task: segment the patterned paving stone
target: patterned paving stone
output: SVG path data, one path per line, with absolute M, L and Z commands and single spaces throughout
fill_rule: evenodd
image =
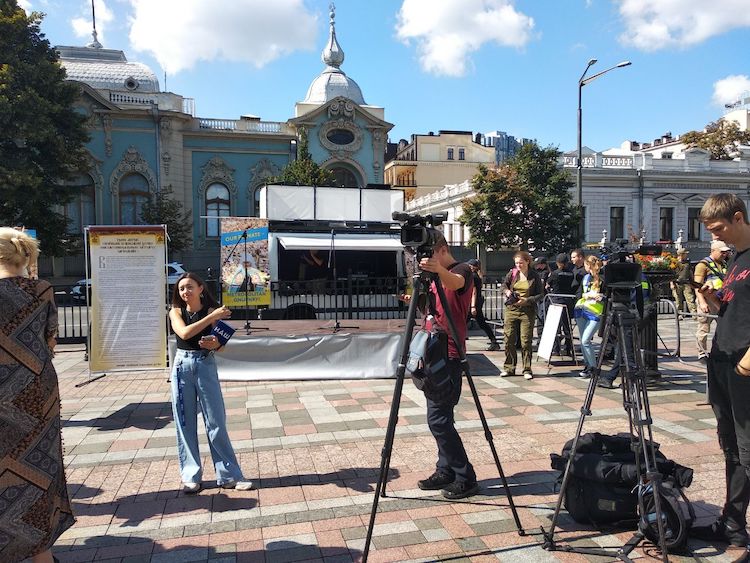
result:
M 215 476 L 204 436 L 200 435 L 206 488 L 195 498 L 181 494 L 168 389 L 162 372 L 116 373 L 82 387 L 74 386 L 87 379 L 86 366 L 81 349 L 60 352 L 55 360 L 59 371 L 68 481 L 79 522 L 61 537 L 54 551 L 62 561 L 85 560 L 158 561 L 359 561 L 368 525 L 393 391 L 394 380 L 331 381 L 233 382 L 223 384 L 230 431 L 244 472 L 259 484 L 259 490 L 243 493 L 210 487 Z M 536 364 L 534 381 L 496 376 L 504 361 L 503 353 L 480 353 L 487 341 L 478 336 L 469 340 L 471 362 L 482 366 L 473 376 L 498 454 L 529 536 L 519 536 L 467 385 L 456 411 L 457 424 L 482 486 L 481 495 L 459 502 L 448 502 L 437 492 L 420 492 L 415 482 L 434 471 L 436 448 L 425 422 L 423 396 L 406 381 L 391 458 L 387 498 L 380 498 L 370 561 L 589 561 L 588 557 L 542 550 L 537 530 L 548 523 L 556 500 L 555 473 L 549 469 L 549 453 L 558 452 L 575 431 L 588 382 L 573 376 L 574 366 Z M 650 388 L 655 437 L 668 457 L 695 469 L 695 481 L 687 493 L 701 518 L 709 520 L 718 514 L 723 492 L 723 459 L 715 439 L 715 422 L 705 401 L 704 366 L 691 362 L 690 335 L 683 342 L 688 360 L 663 359 L 663 378 Z M 628 430 L 619 390 L 597 390 L 583 432 L 615 433 Z M 562 512 L 559 537 L 595 545 L 622 544 L 620 535 L 604 535 L 574 523 Z M 725 562 L 732 558 L 703 544 L 691 544 L 697 556 Z M 669 560 L 681 562 L 693 559 L 675 556 Z

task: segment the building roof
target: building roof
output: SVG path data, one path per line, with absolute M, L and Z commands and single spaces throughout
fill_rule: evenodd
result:
M 322 53 L 321 57 L 326 66 L 319 76 L 314 79 L 309 88 L 303 103 L 323 104 L 339 96 L 345 97 L 360 105 L 366 105 L 359 85 L 339 68 L 346 57 L 337 40 L 335 30 L 335 9 L 331 4 L 330 19 L 330 28 L 329 39 Z
M 147 65 L 136 62 L 128 62 L 123 51 L 103 48 L 96 42 L 85 47 L 59 46 L 55 47 L 60 55 L 61 65 L 65 68 L 68 79 L 78 81 L 87 84 L 96 89 L 136 92 L 160 92 L 158 77 Z

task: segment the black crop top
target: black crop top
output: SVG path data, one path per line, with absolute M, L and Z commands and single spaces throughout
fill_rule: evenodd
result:
M 184 340 L 176 334 L 177 349 L 188 350 L 203 350 L 199 345 L 199 341 L 202 336 L 211 334 L 212 330 L 212 325 L 209 324 L 206 328 L 204 328 L 201 332 L 186 340 Z M 199 311 L 194 313 L 189 313 L 184 307 L 180 309 L 182 318 L 186 325 L 189 325 L 199 321 L 207 316 L 209 312 L 209 308 L 205 307 Z

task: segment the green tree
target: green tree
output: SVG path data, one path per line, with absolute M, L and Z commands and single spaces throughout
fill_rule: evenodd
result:
M 141 210 L 141 218 L 145 225 L 167 225 L 168 249 L 170 254 L 183 251 L 190 247 L 192 222 L 188 213 L 183 208 L 182 202 L 174 199 L 171 184 L 151 197 L 149 201 L 145 202 Z
M 66 249 L 66 218 L 55 209 L 71 200 L 72 192 L 65 185 L 88 168 L 87 153 L 84 146 L 88 139 L 84 116 L 74 110 L 73 105 L 80 93 L 76 85 L 65 81 L 65 72 L 58 62 L 58 55 L 39 30 L 43 14 L 34 12 L 27 16 L 14 0 L 0 0 L 0 139 L 0 224 L 15 226 L 22 225 L 36 230 L 45 255 L 61 255 Z
M 287 164 L 281 172 L 279 176 L 273 179 L 274 182 L 291 185 L 322 186 L 335 186 L 335 177 L 332 171 L 321 167 L 313 161 L 308 148 L 308 140 L 306 131 L 303 130 L 300 136 L 297 159 Z
M 505 165 L 494 171 L 481 165 L 478 173 L 472 178 L 472 186 L 476 195 L 464 202 L 462 220 L 468 227 L 471 235 L 469 245 L 479 244 L 495 249 L 511 247 L 519 247 L 526 250 L 548 253 L 576 246 L 579 242 L 577 236 L 578 213 L 572 202 L 569 190 L 572 185 L 565 170 L 558 166 L 559 151 L 552 147 L 541 148 L 534 142 L 523 146 L 517 154 Z
M 681 141 L 687 145 L 704 149 L 710 151 L 710 158 L 718 160 L 731 160 L 739 155 L 739 145 L 750 145 L 750 130 L 741 131 L 737 122 L 722 118 L 708 124 L 703 132 L 693 131 L 687 132 L 680 137 Z

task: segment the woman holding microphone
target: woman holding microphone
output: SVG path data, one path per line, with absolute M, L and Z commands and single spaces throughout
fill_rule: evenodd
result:
M 220 306 L 208 291 L 202 279 L 194 273 L 189 272 L 182 275 L 175 286 L 169 318 L 178 343 L 171 380 L 173 414 L 177 433 L 177 442 L 183 493 L 194 494 L 201 490 L 202 471 L 197 432 L 197 408 L 199 403 L 202 411 L 218 486 L 226 489 L 251 490 L 252 482 L 244 480 L 226 428 L 226 414 L 214 354 L 221 346 L 216 337 L 210 333 L 216 321 L 229 318 L 232 312 L 226 307 Z

